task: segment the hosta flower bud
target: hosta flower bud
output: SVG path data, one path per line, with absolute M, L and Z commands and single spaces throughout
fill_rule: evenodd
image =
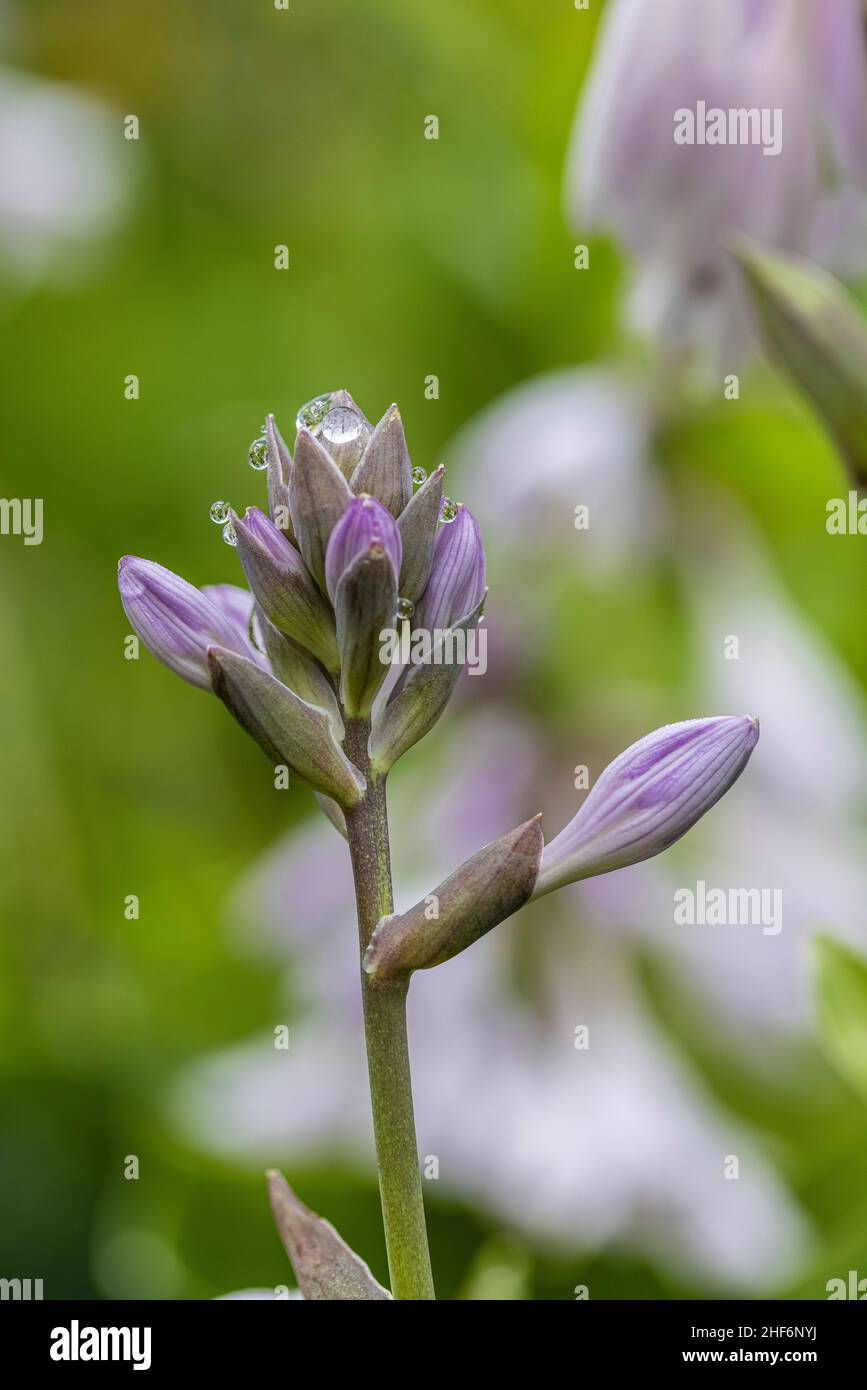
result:
M 279 681 L 306 702 L 322 709 L 330 716 L 335 739 L 343 742 L 344 728 L 334 686 L 320 664 L 303 647 L 281 632 L 259 610 L 254 620 L 273 673 Z
M 395 517 L 399 516 L 409 502 L 412 495 L 411 463 L 400 413 L 396 405 L 392 405 L 376 426 L 365 451 L 350 480 L 352 491 L 358 495 L 365 493 L 375 496 Z
M 258 620 L 255 615 L 255 601 L 250 591 L 231 584 L 203 585 L 199 591 L 212 601 L 229 620 L 235 625 L 241 645 L 238 649 L 252 659 L 258 659 L 259 664 L 267 665 L 267 658 L 262 655 L 262 646 Z
M 543 845 L 539 815 L 474 854 L 432 893 L 404 914 L 385 917 L 377 924 L 364 957 L 364 971 L 380 980 L 436 966 L 461 952 L 517 910 L 529 899 L 538 874 Z
M 294 531 L 306 565 L 319 587 L 325 592 L 325 556 L 330 535 L 353 496 L 345 477 L 326 449 L 303 427 L 297 435 L 289 482 L 289 504 Z
M 466 618 L 477 606 L 485 593 L 485 558 L 480 528 L 468 508 L 459 504 L 454 520 L 442 525 L 436 537 L 429 579 L 414 616 L 414 626 L 431 631 L 446 629 Z
M 218 644 L 243 655 L 253 656 L 245 631 L 238 619 L 240 610 L 228 611 L 222 595 L 203 592 L 159 564 L 131 556 L 124 556 L 118 564 L 118 585 L 124 609 L 135 631 L 151 652 L 170 669 L 194 685 L 210 691 L 211 680 L 207 656 L 208 647 Z
M 291 458 L 287 447 L 277 427 L 273 414 L 268 414 L 265 431 L 268 444 L 268 462 L 267 489 L 269 514 L 276 525 L 293 540 L 294 536 L 289 510 L 288 482 L 291 468 Z
M 443 633 L 432 648 L 430 661 L 410 666 L 401 676 L 384 709 L 379 712 L 374 724 L 370 741 L 370 755 L 372 763 L 381 774 L 387 772 L 402 755 L 429 732 L 446 708 L 465 664 L 464 660 L 456 660 L 448 648 L 452 636 L 448 631 Z M 451 632 L 468 634 L 479 625 L 485 598 L 484 594 L 476 609 L 463 621 L 453 625 Z
M 340 688 L 344 707 L 349 717 L 366 718 L 389 669 L 380 657 L 381 634 L 396 623 L 397 591 L 397 571 L 392 558 L 380 541 L 374 541 L 367 550 L 358 555 L 338 581 L 335 598 L 337 633 L 341 669 Z
M 365 1262 L 361 1260 L 341 1238 L 332 1225 L 303 1204 L 279 1172 L 272 1170 L 266 1174 L 271 1206 L 277 1228 L 296 1275 L 301 1292 L 305 1300 L 356 1301 L 390 1300 L 392 1295 L 376 1281 Z
M 759 736 L 758 720 L 745 716 L 694 719 L 662 727 L 626 749 L 603 772 L 573 820 L 545 847 L 534 898 L 566 884 L 645 860 L 668 848 L 696 823 L 736 781 L 746 765 Z
M 239 558 L 254 594 L 267 618 L 280 630 L 312 652 L 330 671 L 336 672 L 338 660 L 334 622 L 329 607 L 313 583 L 301 557 L 295 547 L 264 513 L 255 507 L 248 509 L 243 520 L 232 514 Z
M 867 328 L 851 300 L 834 278 L 815 264 L 789 255 L 772 254 L 741 238 L 733 249 L 742 270 L 770 353 L 794 384 L 810 399 L 829 430 L 844 461 L 856 481 L 867 484 Z
M 339 390 L 331 394 L 328 409 L 321 422 L 313 431 L 315 437 L 328 452 L 347 479 L 351 476 L 359 462 L 371 437 L 372 429 L 370 423 L 347 391 Z
M 251 661 L 218 647 L 211 647 L 208 654 L 213 688 L 240 725 L 260 746 L 274 764 L 283 764 L 314 789 L 334 799 L 343 808 L 351 807 L 360 799 L 365 787 L 365 779 L 348 759 L 334 737 L 331 718 L 323 709 L 309 704 Z
M 443 492 L 444 466 L 439 465 L 413 496 L 398 518 L 398 524 L 403 544 L 403 559 L 398 588 L 401 597 L 413 603 L 418 601 L 428 581 L 431 569 Z
M 367 495 L 352 499 L 332 532 L 326 552 L 325 571 L 326 586 L 330 598 L 335 604 L 339 581 L 354 562 L 376 544 L 383 548 L 393 570 L 396 583 L 401 570 L 402 552 L 401 534 L 391 513 L 373 497 Z

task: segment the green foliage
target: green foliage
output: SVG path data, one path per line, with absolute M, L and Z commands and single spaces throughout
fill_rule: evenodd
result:
M 867 1103 L 867 959 L 828 937 L 820 937 L 815 944 L 816 992 L 821 1043 L 831 1063 Z

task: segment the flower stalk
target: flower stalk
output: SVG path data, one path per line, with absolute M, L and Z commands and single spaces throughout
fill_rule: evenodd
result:
M 407 979 L 377 982 L 361 969 L 365 1037 L 380 1190 L 392 1293 L 395 1299 L 431 1300 L 435 1297 L 426 1230 L 414 1118 L 406 1022 Z M 368 779 L 365 796 L 346 815 L 346 828 L 356 892 L 360 954 L 363 958 L 377 921 L 393 912 L 393 904 L 385 778 L 371 776 L 367 750 L 370 727 L 368 720 L 348 721 L 345 746 L 352 760 Z
M 313 790 L 321 808 L 348 843 L 356 893 L 360 976 L 373 1123 L 391 1290 L 384 1290 L 325 1220 L 304 1206 L 277 1172 L 268 1177 L 275 1219 L 306 1300 L 434 1299 L 414 1117 L 405 1002 L 412 974 L 452 959 L 534 898 L 569 883 L 646 859 L 669 847 L 715 804 L 743 771 L 758 738 L 758 722 L 748 717 L 713 717 L 666 726 L 629 747 L 608 767 L 568 826 L 546 847 L 538 815 L 466 859 L 427 899 L 400 915 L 394 913 L 385 778 L 398 759 L 431 730 L 446 708 L 465 663 L 451 638 L 479 626 L 487 592 L 485 555 L 479 525 L 466 507 L 442 496 L 443 472 L 412 468 L 399 412 L 393 406 L 373 428 L 346 391 L 316 398 L 301 409 L 291 457 L 270 415 L 254 458 L 267 451 L 269 516 L 252 507 L 242 517 L 222 502 L 210 509 L 237 551 L 251 591 L 220 585 L 198 589 L 156 563 L 126 556 L 119 565 L 119 588 L 128 619 L 153 654 L 186 681 L 217 696 L 275 767 L 284 767 Z M 393 673 L 381 646 L 410 612 L 427 637 L 429 654 Z

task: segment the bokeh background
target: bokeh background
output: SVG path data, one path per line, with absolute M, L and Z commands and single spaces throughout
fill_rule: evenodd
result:
M 411 1032 L 422 1154 L 440 1163 L 426 1190 L 439 1297 L 571 1299 L 729 1296 L 824 1297 L 827 1279 L 867 1272 L 867 1102 L 863 956 L 867 942 L 864 802 L 867 542 L 825 532 L 825 504 L 850 486 L 811 411 L 757 358 L 743 364 L 740 399 L 632 332 L 620 310 L 627 263 L 615 241 L 570 223 L 567 149 L 603 6 L 529 0 L 293 0 L 285 13 L 266 1 L 9 1 L 2 5 L 0 279 L 3 496 L 44 498 L 44 543 L 0 538 L 1 1276 L 43 1278 L 46 1298 L 204 1298 L 292 1281 L 263 1196 L 262 1167 L 273 1165 L 386 1277 L 353 988 L 354 939 L 343 845 L 301 790 L 275 791 L 269 767 L 215 701 L 173 679 L 147 655 L 129 662 L 114 571 L 123 552 L 153 557 L 197 583 L 238 581 L 237 559 L 207 515 L 214 499 L 260 503 L 264 485 L 245 455 L 268 409 L 290 435 L 297 406 L 322 390 L 346 385 L 372 418 L 400 402 L 415 464 L 448 463 L 449 489 L 481 517 L 489 550 L 489 674 L 465 682 L 446 718 L 393 774 L 398 894 L 405 906 L 474 849 L 540 808 L 550 835 L 576 809 L 575 766 L 598 772 L 623 746 L 659 724 L 701 713 L 758 712 L 764 735 L 745 779 L 688 839 L 662 860 L 546 899 L 413 989 Z M 696 881 L 783 891 L 783 928 L 674 926 L 672 890 Z M 574 507 L 591 506 L 591 530 L 575 531 Z M 574 244 L 588 242 L 590 270 L 575 269 Z M 124 139 L 126 115 L 139 116 L 140 140 Z M 276 245 L 289 246 L 289 270 L 274 269 Z M 140 399 L 124 398 L 127 375 L 140 377 Z M 427 116 L 439 117 L 440 139 L 424 139 Z

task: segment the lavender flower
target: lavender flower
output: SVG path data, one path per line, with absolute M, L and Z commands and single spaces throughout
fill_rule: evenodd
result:
M 574 819 L 545 847 L 533 897 L 538 897 L 565 884 L 645 860 L 667 849 L 693 826 L 735 782 L 744 769 L 759 737 L 759 721 L 745 716 L 695 719 L 662 727 L 629 747 L 605 769 Z
M 267 516 L 257 508 L 248 508 L 243 520 L 232 513 L 231 521 L 236 535 L 238 554 L 254 595 L 266 617 L 276 628 L 315 656 L 330 673 L 337 673 L 339 666 L 334 620 L 328 604 L 311 578 L 297 549 Z
M 640 327 L 676 349 L 706 338 L 716 348 L 745 346 L 749 332 L 745 305 L 724 254 L 725 235 L 734 228 L 780 248 L 803 253 L 841 274 L 860 273 L 864 267 L 865 190 L 867 181 L 867 77 L 862 17 L 858 0 L 821 4 L 805 0 L 729 0 L 722 4 L 698 5 L 692 0 L 611 0 L 603 18 L 597 50 L 579 109 L 567 171 L 567 197 L 575 229 L 612 228 L 634 261 L 631 315 Z M 761 139 L 722 144 L 674 142 L 675 113 L 715 110 L 773 115 L 777 142 Z
M 478 622 L 484 585 L 484 559 L 479 528 L 468 512 L 460 508 L 455 522 L 439 524 L 443 470 L 439 467 L 413 497 L 411 464 L 399 411 L 393 406 L 373 429 L 348 392 L 317 399 L 315 412 L 305 407 L 292 456 L 270 414 L 263 434 L 268 464 L 268 516 L 257 507 L 230 516 L 240 561 L 253 594 L 223 584 L 200 591 L 156 563 L 125 558 L 120 564 L 119 585 L 124 606 L 137 633 L 158 658 L 193 684 L 219 694 L 237 720 L 267 753 L 289 764 L 319 792 L 345 805 L 352 803 L 366 774 L 341 751 L 347 719 L 366 720 L 389 669 L 380 659 L 380 633 L 395 622 L 401 582 L 405 577 L 412 599 L 425 602 L 431 623 Z M 445 707 L 461 667 L 438 685 L 436 701 L 419 686 L 410 688 L 387 717 L 390 730 L 397 724 L 403 752 L 421 734 L 406 738 L 408 722 L 427 731 Z M 326 741 L 303 756 L 300 748 L 309 739 Z M 388 709 L 387 704 L 372 729 L 374 739 Z M 354 757 L 366 762 L 364 747 Z
M 576 817 L 543 851 L 538 817 L 473 855 L 421 902 L 402 914 L 391 914 L 378 922 L 363 960 L 364 970 L 378 979 L 395 978 L 442 963 L 475 942 L 527 902 L 567 884 L 645 860 L 665 850 L 689 830 L 739 778 L 759 737 L 758 721 L 747 717 L 720 717 L 686 721 L 663 727 L 628 748 L 604 771 Z M 427 907 L 431 899 L 437 903 L 437 915 L 432 920 Z
M 440 529 L 435 542 L 429 579 L 414 618 L 416 626 L 425 628 L 430 632 L 447 629 L 467 618 L 479 604 L 485 592 L 486 565 L 483 545 L 479 525 L 467 507 L 459 505 L 454 520 Z
M 402 545 L 401 534 L 391 513 L 374 497 L 363 495 L 351 501 L 331 534 L 326 553 L 325 566 L 326 587 L 332 603 L 336 603 L 336 596 L 340 581 L 362 554 L 369 552 L 374 545 L 382 547 L 391 566 L 396 585 L 400 574 L 402 559 Z
M 208 647 L 221 646 L 239 654 L 258 659 L 243 624 L 243 592 L 231 586 L 220 586 L 199 590 L 157 563 L 125 555 L 118 566 L 118 584 L 124 609 L 136 633 L 156 657 L 177 674 L 192 684 L 208 690 L 211 684 L 208 662 Z M 253 603 L 248 598 L 250 612 Z
M 255 508 L 230 521 L 253 596 L 245 601 L 220 585 L 205 594 L 151 562 L 122 561 L 119 580 L 125 608 L 155 655 L 195 684 L 212 690 L 273 763 L 284 764 L 315 791 L 325 812 L 348 842 L 356 892 L 369 1075 L 392 1294 L 399 1298 L 434 1298 L 413 1119 L 402 990 L 382 983 L 449 960 L 535 896 L 563 883 L 654 855 L 683 834 L 739 776 L 758 734 L 755 720 L 711 719 L 668 727 L 632 747 L 608 769 L 572 824 L 545 850 L 539 816 L 491 843 L 452 873 L 433 895 L 402 916 L 393 913 L 385 779 L 394 761 L 433 726 L 447 704 L 461 668 L 460 659 L 439 660 L 446 641 L 481 621 L 487 567 L 478 523 L 466 507 L 450 504 L 440 527 L 441 470 L 412 498 L 413 477 L 400 415 L 394 406 L 373 430 L 346 392 L 301 409 L 294 453 L 290 458 L 271 416 L 256 452 L 267 455 L 270 518 Z M 322 1220 L 301 1205 L 281 1178 L 271 1175 L 273 1208 L 306 1298 L 388 1298 L 361 1262 Z M 417 600 L 415 622 L 440 637 L 434 659 L 412 663 L 374 714 L 374 703 L 387 671 L 378 643 L 399 615 L 399 584 L 405 575 Z M 252 647 L 250 632 L 264 643 L 266 656 Z
M 412 498 L 412 481 L 411 464 L 401 417 L 397 406 L 393 404 L 377 425 L 363 454 L 351 476 L 351 489 L 356 494 L 373 494 L 396 516 L 400 516 Z

